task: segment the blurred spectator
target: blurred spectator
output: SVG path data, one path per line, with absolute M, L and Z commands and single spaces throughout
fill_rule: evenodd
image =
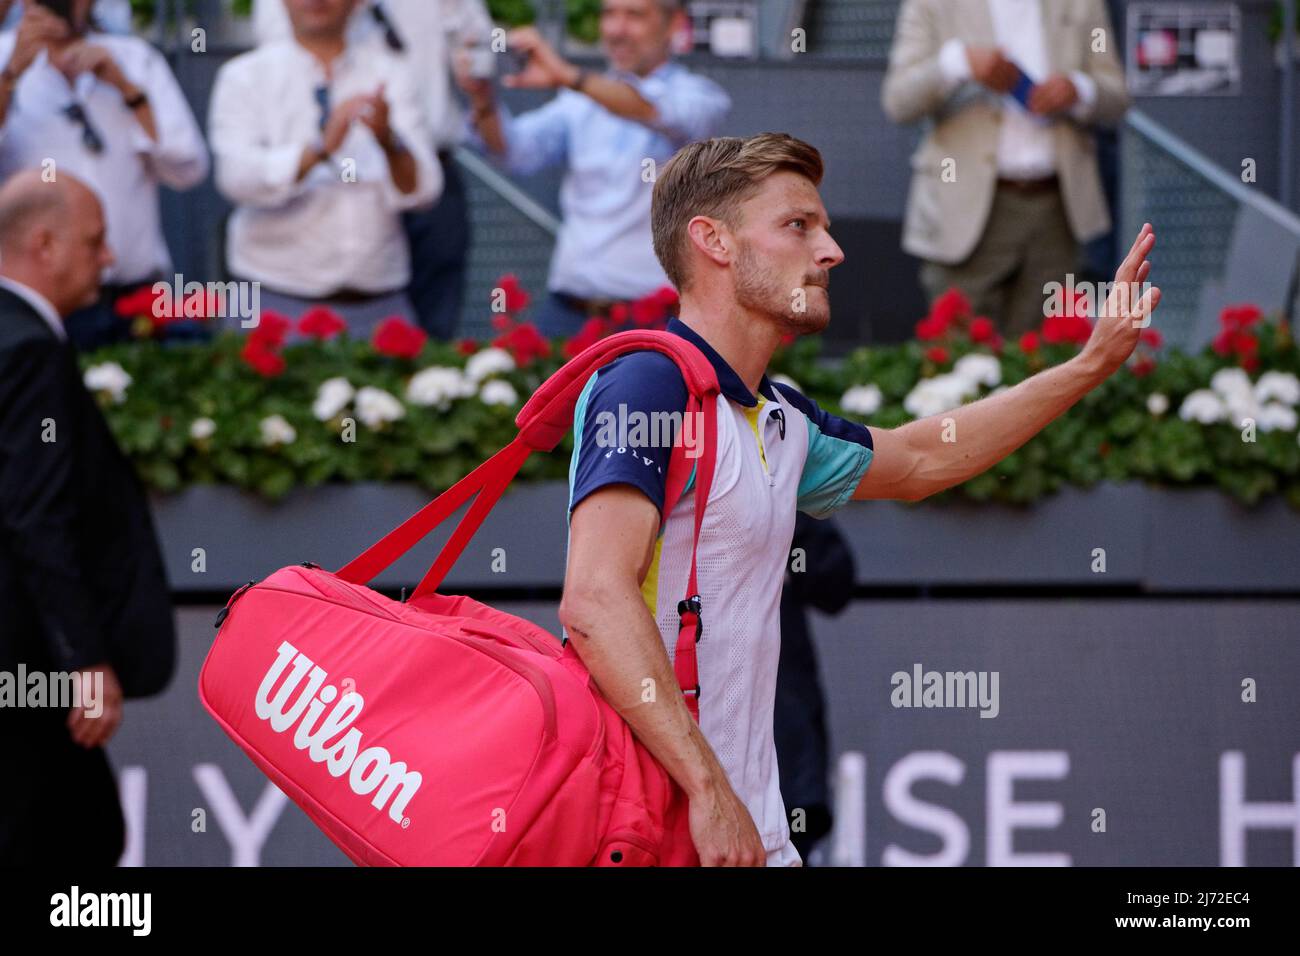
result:
M 412 321 L 413 312 L 405 291 L 410 278 L 410 258 L 400 219 L 402 211 L 430 203 L 442 190 L 442 174 L 430 147 L 431 135 L 405 63 L 368 45 L 359 46 L 347 36 L 348 22 L 359 0 L 287 0 L 294 37 L 262 46 L 230 61 L 217 73 L 208 120 L 218 189 L 238 207 L 228 223 L 227 264 L 235 278 L 262 283 L 261 308 L 297 317 L 314 303 L 326 303 L 341 313 L 354 337 L 366 337 L 383 318 L 396 315 Z
M 554 163 L 568 166 L 559 193 L 563 220 L 548 278 L 549 294 L 534 319 L 541 333 L 554 336 L 574 334 L 591 315 L 607 311 L 614 302 L 639 299 L 669 284 L 651 246 L 650 209 L 654 172 L 647 162 L 662 163 L 687 142 L 712 136 L 730 108 L 730 97 L 718 84 L 669 61 L 671 37 L 686 26 L 680 0 L 604 0 L 600 21 L 601 44 L 609 63 L 608 71 L 590 72 L 565 61 L 531 26 L 515 30 L 505 38 L 508 52 L 528 57 L 521 72 L 504 78 L 506 87 L 561 90 L 557 96 L 543 107 L 515 117 L 494 97 L 493 83 L 467 54 L 456 56 L 457 78 L 470 97 L 476 134 L 472 142 L 517 175 L 528 175 Z M 507 56 L 500 54 L 477 60 L 502 63 Z
M 112 264 L 101 206 L 88 188 L 66 171 L 51 183 L 37 170 L 26 170 L 0 186 L 0 608 L 0 673 L 45 674 L 52 690 L 59 675 L 88 677 L 93 698 L 45 700 L 41 706 L 0 707 L 0 745 L 12 774 L 0 791 L 0 866 L 72 865 L 113 866 L 123 853 L 125 829 L 115 781 L 104 747 L 123 721 L 122 699 L 159 693 L 171 678 L 176 658 L 176 637 L 167 581 L 144 487 L 115 441 L 101 410 L 87 388 L 62 324 L 67 315 L 97 298 L 100 272 Z
M 851 550 L 833 522 L 798 513 L 793 538 L 791 568 L 787 570 L 781 603 L 781 646 L 776 690 L 774 731 L 782 799 L 790 818 L 791 838 L 806 866 L 814 846 L 830 832 L 833 820 L 829 790 L 829 746 L 825 715 L 825 698 L 818 672 L 818 664 L 808 621 L 807 605 L 827 614 L 839 614 L 852 598 L 855 576 L 855 564 Z
M 1103 0 L 990 0 L 960 6 L 936 0 L 903 0 L 882 93 L 884 109 L 896 122 L 933 121 L 912 161 L 914 171 L 904 226 L 903 249 L 922 258 L 921 281 L 931 302 L 951 286 L 963 290 L 977 311 L 994 318 L 1003 334 L 1012 336 L 1038 326 L 1044 315 L 1046 283 L 1061 282 L 1080 267 L 1080 244 L 1107 232 L 1111 224 L 1089 125 L 1117 123 L 1129 105 L 1115 37 Z M 1018 85 L 1022 70 L 1034 86 Z
M 91 24 L 94 29 L 104 33 L 119 34 L 128 34 L 133 30 L 131 0 L 94 0 L 91 10 Z M 24 10 L 24 0 L 0 0 L 0 29 L 7 30 L 16 28 Z
M 421 325 L 434 337 L 447 341 L 456 335 L 463 305 L 466 262 L 470 240 L 467 197 L 462 176 L 451 152 L 464 138 L 464 116 L 452 91 L 450 52 L 467 37 L 486 45 L 493 24 L 481 0 L 365 0 L 353 16 L 348 36 L 356 43 L 372 42 L 405 60 L 418 87 L 444 179 L 443 192 L 434 206 L 405 212 L 402 219 L 411 253 L 411 280 L 407 291 Z M 253 11 L 255 31 L 260 43 L 289 38 L 291 29 L 283 0 L 255 0 Z
M 101 34 L 87 28 L 91 0 L 72 0 L 70 21 L 35 2 L 27 4 L 18 28 L 0 37 L 0 177 L 25 168 L 39 168 L 51 177 L 66 171 L 76 175 L 96 192 L 105 208 L 109 244 L 117 261 L 105 276 L 98 302 L 68 317 L 68 333 L 79 349 L 90 349 L 129 337 L 129 324 L 113 314 L 117 299 L 172 275 L 172 263 L 160 223 L 159 184 L 182 190 L 198 185 L 208 174 L 209 159 L 200 129 L 164 57 L 137 37 Z

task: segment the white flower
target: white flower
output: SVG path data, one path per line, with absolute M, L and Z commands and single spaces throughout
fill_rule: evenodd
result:
M 320 421 L 328 421 L 334 418 L 345 408 L 355 395 L 355 390 L 348 380 L 342 377 L 335 377 L 325 381 L 320 385 L 312 408 L 314 417 Z
M 502 405 L 513 406 L 518 403 L 518 395 L 515 389 L 509 382 L 501 380 L 492 380 L 484 383 L 479 393 L 480 400 L 486 405 Z
M 1217 393 L 1208 389 L 1199 389 L 1189 394 L 1184 400 L 1179 411 L 1179 417 L 1186 421 L 1196 421 L 1202 424 L 1211 424 L 1223 420 L 1227 415 L 1227 409 L 1223 401 Z
M 904 409 L 915 418 L 925 418 L 959 406 L 963 403 L 963 399 L 979 387 L 963 378 L 948 374 L 920 380 L 904 400 Z
M 476 391 L 477 382 L 456 368 L 435 366 L 423 370 L 412 377 L 407 386 L 405 395 L 407 400 L 414 405 L 446 407 L 453 399 L 467 397 Z
M 797 382 L 785 375 L 777 373 L 769 377 L 770 382 L 774 384 L 784 384 L 797 391 L 802 391 Z
M 880 407 L 883 401 L 883 397 L 879 388 L 874 384 L 852 386 L 842 396 L 840 402 L 841 407 L 848 413 L 864 417 L 874 414 Z
M 203 440 L 212 436 L 216 429 L 216 424 L 211 418 L 201 417 L 192 421 L 189 432 L 191 438 L 195 440 Z
M 1294 374 L 1275 371 L 1264 372 L 1255 385 L 1255 396 L 1258 402 L 1263 403 L 1275 401 L 1288 405 L 1295 405 L 1300 402 L 1300 380 Z
M 995 356 L 977 353 L 971 353 L 957 360 L 951 373 L 976 385 L 983 385 L 991 388 L 1001 383 L 1001 369 L 999 360 Z
M 1222 398 L 1227 411 L 1227 417 L 1229 421 L 1238 427 L 1243 427 L 1245 419 L 1257 419 L 1260 413 L 1260 404 L 1256 401 L 1253 390 L 1243 392 L 1231 392 Z
M 1242 369 L 1238 367 L 1222 368 L 1213 375 L 1210 385 L 1213 390 L 1224 398 L 1234 395 L 1253 395 L 1254 390 L 1248 374 Z
M 115 402 L 120 403 L 124 401 L 126 389 L 134 380 L 117 362 L 105 362 L 86 369 L 84 376 L 85 387 L 92 392 L 108 392 Z
M 357 416 L 368 428 L 377 429 L 386 423 L 400 419 L 405 416 L 405 408 L 397 398 L 387 391 L 366 385 L 357 393 L 355 403 Z
M 476 386 L 484 379 L 492 375 L 512 371 L 517 367 L 510 353 L 500 348 L 490 347 L 477 352 L 466 361 L 465 376 Z
M 1169 399 L 1164 393 L 1154 393 L 1147 397 L 1146 405 L 1150 414 L 1154 416 L 1162 416 L 1168 411 L 1169 405 Z
M 261 437 L 263 444 L 269 445 L 286 444 L 292 443 L 296 438 L 296 431 L 290 423 L 279 414 L 275 414 L 264 418 L 260 424 Z
M 1261 406 L 1256 420 L 1258 429 L 1263 432 L 1278 430 L 1287 431 L 1294 431 L 1297 427 L 1298 419 L 1296 410 L 1288 405 L 1275 402 L 1271 402 Z

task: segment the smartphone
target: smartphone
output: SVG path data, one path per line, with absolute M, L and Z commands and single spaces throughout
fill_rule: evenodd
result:
M 1029 110 L 1029 100 L 1030 94 L 1035 84 L 1017 63 L 1011 62 L 1018 75 L 1015 84 L 1009 92 L 1010 96 L 1018 102 L 1024 109 Z
M 46 8 L 71 23 L 73 16 L 73 8 L 74 0 L 36 0 L 37 4 Z

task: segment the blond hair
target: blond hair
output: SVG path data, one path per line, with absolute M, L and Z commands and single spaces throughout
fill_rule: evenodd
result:
M 651 218 L 653 248 L 670 281 L 681 291 L 688 283 L 686 226 L 694 216 L 714 217 L 735 228 L 740 205 L 757 191 L 764 179 L 779 171 L 793 171 L 819 186 L 825 169 L 819 151 L 809 144 L 784 133 L 764 133 L 749 138 L 719 137 L 689 144 L 677 152 L 662 169 L 653 188 Z

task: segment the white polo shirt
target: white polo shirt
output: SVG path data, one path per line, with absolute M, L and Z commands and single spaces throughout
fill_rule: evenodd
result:
M 692 341 L 713 363 L 722 393 L 717 405 L 717 458 L 699 545 L 698 572 L 704 630 L 697 648 L 701 729 L 756 824 L 771 865 L 798 865 L 780 789 L 774 734 L 774 707 L 780 647 L 780 600 L 798 510 L 823 519 L 850 499 L 873 457 L 868 428 L 826 413 L 794 389 L 762 378 L 758 397 L 750 393 L 733 369 L 691 328 L 674 318 L 667 329 Z M 624 355 L 592 375 L 580 396 L 575 413 L 575 446 L 570 469 L 570 512 L 584 497 L 607 484 L 635 485 L 662 509 L 671 446 L 626 430 L 628 446 L 640 441 L 647 447 L 614 447 L 608 442 L 610 414 L 684 412 L 688 396 L 678 368 L 669 357 L 652 351 Z M 663 525 L 642 591 L 672 660 L 680 624 L 676 606 L 688 584 L 695 510 L 693 473 L 682 498 Z

